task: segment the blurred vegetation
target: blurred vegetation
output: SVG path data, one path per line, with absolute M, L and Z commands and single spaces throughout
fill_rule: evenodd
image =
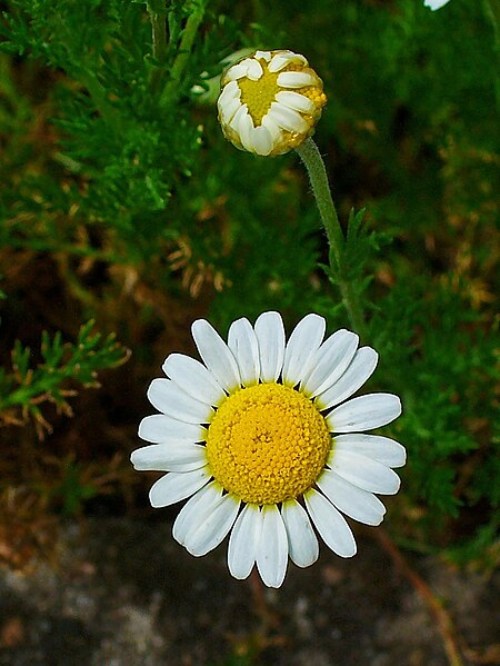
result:
M 350 324 L 324 267 L 329 255 L 306 177 L 296 155 L 265 159 L 238 152 L 222 138 L 216 116 L 217 79 L 224 59 L 242 48 L 288 48 L 305 54 L 324 80 L 329 100 L 315 138 L 327 162 L 335 199 L 344 224 L 353 208 L 367 211 L 350 247 L 351 274 L 363 295 L 369 343 L 380 352 L 382 362 L 369 388 L 396 392 L 403 398 L 404 416 L 386 432 L 406 444 L 409 455 L 401 494 L 390 502 L 389 529 L 400 543 L 424 552 L 442 551 L 459 562 L 491 566 L 498 558 L 499 483 L 498 393 L 498 322 L 495 301 L 499 249 L 495 181 L 499 161 L 496 140 L 499 94 L 494 4 L 469 0 L 453 0 L 440 12 L 430 12 L 419 0 L 352 0 L 335 4 L 324 0 L 232 3 L 220 0 L 86 0 L 7 0 L 0 25 L 0 132 L 2 192 L 0 202 L 0 365 L 0 435 L 2 439 L 0 557 L 20 567 L 35 549 L 48 550 L 51 531 L 61 515 L 132 510 L 149 480 L 130 473 L 128 455 L 137 446 L 136 425 L 150 410 L 144 392 L 170 351 L 193 352 L 188 326 L 195 317 L 207 315 L 222 332 L 236 316 L 256 317 L 262 310 L 279 309 L 290 326 L 307 311 L 326 315 L 331 329 Z

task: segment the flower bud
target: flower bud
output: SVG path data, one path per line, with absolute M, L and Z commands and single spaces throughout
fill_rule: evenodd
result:
M 297 147 L 312 134 L 327 99 L 323 91 L 323 83 L 316 73 L 308 66 L 308 62 L 303 56 L 287 50 L 263 51 L 258 50 L 253 55 L 246 57 L 227 69 L 221 78 L 221 93 L 218 100 L 219 120 L 225 137 L 239 149 L 263 156 L 273 156 L 283 154 Z

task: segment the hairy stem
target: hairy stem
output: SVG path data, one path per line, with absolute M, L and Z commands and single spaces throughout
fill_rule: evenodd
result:
M 343 303 L 348 314 L 352 327 L 359 333 L 362 338 L 366 338 L 366 329 L 361 306 L 351 283 L 346 277 L 343 258 L 345 241 L 331 193 L 326 170 L 323 160 L 317 147 L 312 139 L 308 137 L 296 150 L 306 167 L 324 228 L 327 235 L 330 250 L 329 255 L 330 265 L 337 279 Z

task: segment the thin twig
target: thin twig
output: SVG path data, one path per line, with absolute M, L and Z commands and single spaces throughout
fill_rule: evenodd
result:
M 412 585 L 420 596 L 429 610 L 436 622 L 450 666 L 463 666 L 463 662 L 458 645 L 455 627 L 452 619 L 441 603 L 436 597 L 430 587 L 425 581 L 410 565 L 397 546 L 383 529 L 379 528 L 373 532 L 383 548 L 391 558 L 396 566 Z

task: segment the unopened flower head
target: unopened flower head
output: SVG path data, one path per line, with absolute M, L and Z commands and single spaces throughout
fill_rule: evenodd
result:
M 308 63 L 305 57 L 288 50 L 257 51 L 227 69 L 221 80 L 221 93 L 218 100 L 219 118 L 224 135 L 238 148 L 263 156 L 283 154 L 297 147 L 312 134 L 326 102 L 322 81 Z
M 317 532 L 330 549 L 343 558 L 356 554 L 356 542 L 344 515 L 368 525 L 380 525 L 386 510 L 374 493 L 392 495 L 398 491 L 400 482 L 393 469 L 405 464 L 405 448 L 390 438 L 362 433 L 392 422 L 401 412 L 400 400 L 392 394 L 378 393 L 350 398 L 373 373 L 379 356 L 371 347 L 358 347 L 358 335 L 343 329 L 324 340 L 325 320 L 314 313 L 302 318 L 286 343 L 283 321 L 277 312 L 265 312 L 251 325 L 247 319 L 237 320 L 230 326 L 227 345 L 207 321 L 197 320 L 191 329 L 203 363 L 179 353 L 170 354 L 162 367 L 168 378 L 153 379 L 147 395 L 159 413 L 142 419 L 138 435 L 151 444 L 133 451 L 131 459 L 136 469 L 167 472 L 150 488 L 150 503 L 157 508 L 188 499 L 174 522 L 173 537 L 194 556 L 202 556 L 218 546 L 229 533 L 228 564 L 231 574 L 240 580 L 248 577 L 255 564 L 266 586 L 279 587 L 284 579 L 289 557 L 299 568 L 311 565 L 319 555 Z

